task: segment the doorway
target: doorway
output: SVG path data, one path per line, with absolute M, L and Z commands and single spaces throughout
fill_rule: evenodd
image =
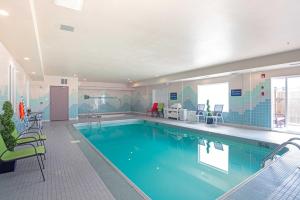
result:
M 279 130 L 286 130 L 299 133 L 300 125 L 300 108 L 299 104 L 300 100 L 300 77 L 280 77 L 271 79 L 272 97 L 272 128 Z
M 69 119 L 69 88 L 65 86 L 50 86 L 50 120 L 53 121 L 64 121 Z

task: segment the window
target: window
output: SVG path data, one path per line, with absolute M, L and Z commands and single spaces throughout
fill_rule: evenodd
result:
M 9 86 L 8 90 L 9 94 L 9 102 L 10 100 L 12 104 L 14 109 L 16 109 L 16 72 L 15 68 L 11 65 L 9 65 L 9 83 L 8 87 Z
M 164 103 L 164 104 L 167 108 L 168 102 L 168 92 L 166 88 L 162 88 L 158 89 L 153 89 L 152 92 L 152 103 L 156 102 L 163 103 Z
M 206 104 L 206 101 L 209 100 L 210 102 L 211 111 L 215 110 L 214 109 L 215 104 L 220 104 L 224 105 L 223 110 L 224 112 L 228 112 L 229 110 L 229 86 L 228 82 L 224 82 L 226 83 L 209 84 L 205 85 L 198 85 L 198 104 Z
M 106 95 L 104 93 L 102 96 L 101 94 L 100 103 L 101 104 L 106 104 Z

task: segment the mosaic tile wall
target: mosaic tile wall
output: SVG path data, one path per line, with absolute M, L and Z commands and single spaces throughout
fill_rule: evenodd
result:
M 242 89 L 243 93 L 241 97 L 233 97 L 229 96 L 229 112 L 224 113 L 224 121 L 228 123 L 262 127 L 267 128 L 271 128 L 271 88 L 270 79 L 268 78 L 261 79 L 259 74 L 253 74 L 251 75 L 248 74 L 244 75 L 221 78 L 218 78 L 210 80 L 203 80 L 184 82 L 170 83 L 168 86 L 168 93 L 175 92 L 177 93 L 177 100 L 172 100 L 168 99 L 167 105 L 171 105 L 175 103 L 181 103 L 184 108 L 190 110 L 196 110 L 198 98 L 197 93 L 197 86 L 200 84 L 206 84 L 229 81 L 229 89 Z M 152 90 L 158 89 L 162 86 L 148 86 L 139 88 L 132 94 L 132 111 L 145 113 L 151 106 L 152 102 Z M 264 91 L 264 96 L 260 93 Z

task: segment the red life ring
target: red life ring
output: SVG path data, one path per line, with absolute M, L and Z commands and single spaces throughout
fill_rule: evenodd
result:
M 21 101 L 19 104 L 19 116 L 21 120 L 23 120 L 25 116 L 25 110 L 23 102 Z

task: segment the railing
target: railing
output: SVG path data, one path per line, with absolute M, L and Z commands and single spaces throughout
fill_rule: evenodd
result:
M 283 143 L 276 148 L 269 154 L 268 154 L 262 162 L 262 167 L 266 167 L 265 166 L 266 161 L 270 160 L 274 160 L 276 154 L 278 153 L 284 148 L 288 145 L 292 145 L 296 147 L 300 150 L 300 145 L 294 142 L 291 142 L 295 140 L 300 140 L 300 138 L 292 138 L 287 141 Z
M 91 119 L 89 121 L 90 129 L 92 126 L 93 119 L 97 118 L 98 120 L 97 121 L 97 125 L 101 127 L 101 121 L 102 115 L 100 114 L 95 114 L 91 113 L 88 115 L 88 119 Z

